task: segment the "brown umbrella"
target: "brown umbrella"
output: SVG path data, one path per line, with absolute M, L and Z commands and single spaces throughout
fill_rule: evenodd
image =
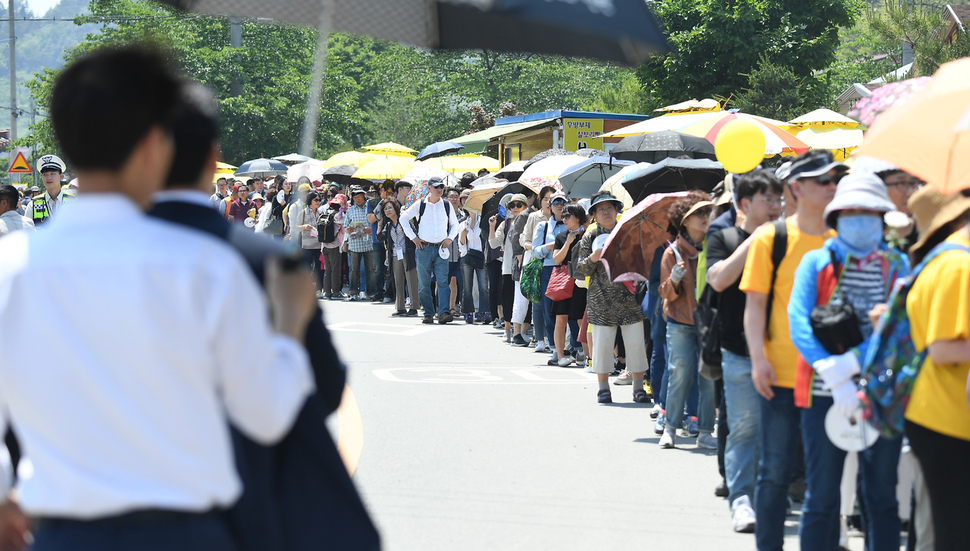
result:
M 688 192 L 652 194 L 625 212 L 607 240 L 601 257 L 611 281 L 615 282 L 648 280 L 655 250 L 674 237 L 668 231 L 669 221 L 667 211 L 671 204 L 678 199 L 686 196 Z

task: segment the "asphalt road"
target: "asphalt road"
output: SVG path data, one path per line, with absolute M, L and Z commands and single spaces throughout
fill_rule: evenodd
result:
M 754 550 L 754 535 L 733 533 L 728 502 L 712 493 L 720 480 L 714 451 L 695 449 L 692 439 L 678 438 L 678 449 L 660 450 L 647 404 L 634 404 L 630 386 L 612 386 L 614 404 L 597 405 L 595 376 L 580 369 L 546 366 L 549 355 L 506 345 L 500 331 L 459 321 L 445 326 L 421 324 L 420 318 L 391 318 L 391 305 L 324 301 L 325 316 L 341 356 L 349 367 L 348 392 L 342 409 L 331 423 L 359 490 L 381 532 L 386 550 L 509 550 L 570 549 Z M 787 520 L 786 549 L 798 549 L 796 515 Z M 853 538 L 851 548 L 862 549 L 861 538 Z

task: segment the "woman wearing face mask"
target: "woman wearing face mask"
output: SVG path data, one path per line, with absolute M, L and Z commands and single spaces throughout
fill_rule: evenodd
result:
M 847 418 L 856 418 L 859 413 L 858 384 L 861 358 L 865 356 L 872 325 L 869 314 L 882 308 L 896 280 L 909 274 L 909 265 L 905 255 L 883 243 L 883 214 L 895 209 L 881 180 L 872 172 L 851 173 L 840 181 L 834 198 L 824 211 L 825 224 L 838 231 L 837 237 L 827 240 L 823 248 L 806 254 L 796 270 L 792 293 L 788 308 L 791 338 L 800 354 L 795 383 L 795 404 L 802 408 L 801 427 L 805 453 L 807 491 L 799 531 L 803 550 L 838 548 L 840 485 L 846 452 L 836 447 L 826 435 L 825 418 L 830 409 Z M 888 439 L 881 436 L 873 445 L 859 454 L 861 493 L 867 515 L 866 548 L 873 551 L 898 550 L 900 528 L 896 496 L 897 468 L 901 446 L 901 438 Z M 841 353 L 834 349 L 847 343 L 819 341 L 809 321 L 814 307 L 828 304 L 841 305 L 846 301 L 851 304 L 862 339 L 861 343 Z

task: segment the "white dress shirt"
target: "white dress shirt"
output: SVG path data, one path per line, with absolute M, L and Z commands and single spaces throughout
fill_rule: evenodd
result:
M 408 239 L 412 239 L 416 236 L 410 225 L 411 218 L 420 217 L 418 237 L 423 240 L 432 243 L 439 243 L 447 239 L 455 240 L 460 230 L 454 207 L 449 204 L 447 215 L 444 206 L 447 200 L 443 198 L 434 203 L 424 199 L 413 204 L 401 214 L 401 224 Z M 427 203 L 423 215 L 419 216 L 421 203 Z
M 86 194 L 48 224 L 43 233 L 17 232 L 0 240 L 0 372 L 0 432 L 12 421 L 32 469 L 19 483 L 21 505 L 29 515 L 91 519 L 149 507 L 198 512 L 234 503 L 242 490 L 234 467 L 228 427 L 230 421 L 254 441 L 269 444 L 284 436 L 314 384 L 304 348 L 290 337 L 276 336 L 256 347 L 244 336 L 271 334 L 263 293 L 237 253 L 212 236 L 144 216 L 128 198 L 114 194 Z
M 64 199 L 66 195 L 74 195 L 72 194 L 67 194 L 63 188 L 57 195 L 56 197 L 52 198 L 48 192 L 44 191 L 43 195 L 44 201 L 47 207 L 49 217 L 52 217 L 59 212 L 61 207 L 64 203 Z M 34 206 L 32 200 L 29 207 L 25 209 L 25 216 L 33 221 Z

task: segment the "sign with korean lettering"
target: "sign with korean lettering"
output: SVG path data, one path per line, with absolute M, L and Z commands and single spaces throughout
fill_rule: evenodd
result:
M 576 151 L 584 148 L 603 149 L 603 141 L 602 136 L 604 128 L 604 123 L 603 119 L 570 119 L 568 118 L 564 120 L 564 148 L 571 151 Z

